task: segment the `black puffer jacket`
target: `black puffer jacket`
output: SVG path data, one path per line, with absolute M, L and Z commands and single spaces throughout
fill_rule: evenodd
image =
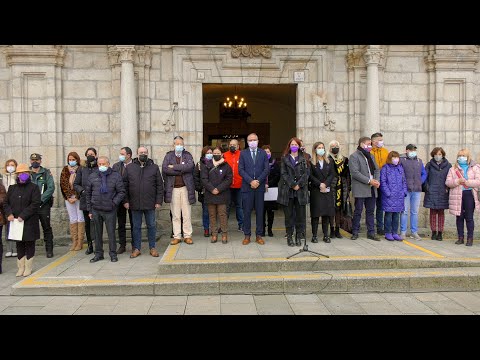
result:
M 162 205 L 164 192 L 163 179 L 159 169 L 159 166 L 154 163 L 152 159 L 148 159 L 143 167 L 137 157 L 135 158 L 132 163 L 126 167 L 126 174 L 124 178 L 127 192 L 126 198 L 124 202 L 129 204 L 131 210 L 151 210 L 155 209 L 155 204 L 159 204 Z
M 91 163 L 84 164 L 77 170 L 77 174 L 74 183 L 74 189 L 80 196 L 80 210 L 87 211 L 86 191 L 85 191 L 88 184 L 89 177 L 92 173 L 99 172 L 96 160 L 93 164 Z
M 125 196 L 125 191 L 123 181 L 121 175 L 109 168 L 105 172 L 107 188 L 108 189 L 107 193 L 101 193 L 100 189 L 101 189 L 102 178 L 103 174 L 99 171 L 91 174 L 88 180 L 88 185 L 86 188 L 86 195 L 87 209 L 90 213 L 93 210 L 109 212 L 116 209 L 122 202 Z

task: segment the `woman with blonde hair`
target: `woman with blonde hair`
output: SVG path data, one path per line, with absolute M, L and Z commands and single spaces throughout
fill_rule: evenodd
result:
M 335 176 L 335 191 L 334 195 L 335 205 L 335 229 L 331 228 L 331 233 L 335 235 L 336 238 L 343 238 L 339 230 L 342 223 L 342 218 L 347 217 L 352 218 L 349 196 L 351 189 L 351 181 L 349 167 L 349 159 L 341 154 L 341 148 L 339 142 L 333 139 L 328 145 L 328 158 L 334 166 Z
M 458 238 L 455 244 L 464 244 L 464 220 L 467 228 L 467 237 L 466 246 L 473 246 L 474 222 L 474 218 L 473 214 L 475 209 L 480 210 L 480 206 L 477 191 L 480 186 L 480 169 L 472 159 L 469 150 L 465 149 L 461 149 L 457 155 L 457 161 L 449 170 L 445 184 L 451 189 L 449 195 L 449 212 L 456 216 L 456 222 Z
M 324 143 L 317 142 L 313 145 L 311 159 L 311 169 L 309 178 L 310 200 L 310 208 L 312 232 L 312 243 L 318 243 L 317 234 L 320 216 L 322 220 L 323 241 L 327 243 L 331 242 L 330 237 L 335 234 L 331 231 L 330 235 L 327 227 L 333 228 L 335 212 L 335 172 L 333 162 L 328 159 L 326 152 Z
M 80 208 L 80 196 L 74 188 L 74 181 L 79 170 L 80 160 L 78 153 L 74 152 L 70 152 L 67 157 L 67 165 L 62 170 L 60 177 L 60 188 L 65 201 L 65 203 L 69 217 L 70 225 L 70 232 L 72 240 L 70 251 L 78 251 L 82 249 L 84 239 L 85 227 L 85 221 L 83 212 Z
M 5 162 L 5 169 L 6 173 L 3 179 L 3 184 L 7 192 L 10 186 L 16 184 L 17 175 L 15 172 L 18 165 L 17 161 L 14 159 L 10 159 Z M 15 241 L 11 240 L 8 240 L 9 222 L 6 222 L 5 231 L 6 246 L 6 250 L 5 257 L 16 257 L 17 255 Z M 1 245 L 1 239 L 0 242 Z

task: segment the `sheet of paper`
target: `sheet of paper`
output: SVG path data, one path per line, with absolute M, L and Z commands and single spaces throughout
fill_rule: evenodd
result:
M 23 220 L 22 222 L 18 221 L 18 219 L 14 219 L 13 221 L 10 221 L 8 239 L 10 240 L 21 241 L 23 236 L 24 224 Z
M 271 187 L 273 188 L 268 188 L 268 191 L 265 192 L 264 197 L 264 201 L 277 201 L 278 195 L 278 187 Z

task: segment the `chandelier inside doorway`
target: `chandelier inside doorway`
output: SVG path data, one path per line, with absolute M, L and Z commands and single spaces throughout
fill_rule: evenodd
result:
M 220 107 L 221 117 L 226 118 L 231 118 L 236 119 L 243 118 L 247 118 L 252 115 L 247 111 L 247 103 L 245 97 L 240 96 L 236 95 L 236 87 L 235 90 L 235 95 L 226 97 Z

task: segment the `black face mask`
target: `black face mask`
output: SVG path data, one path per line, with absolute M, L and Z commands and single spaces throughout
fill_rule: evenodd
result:
M 142 154 L 140 155 L 139 156 L 139 160 L 142 162 L 146 162 L 148 158 L 148 155 Z
M 234 146 L 230 146 L 229 149 L 232 153 L 235 153 L 236 149 L 236 147 Z
M 222 157 L 222 155 L 213 155 L 213 159 L 216 161 L 219 161 Z
M 96 158 L 94 157 L 96 156 L 90 155 L 87 156 L 87 161 L 90 162 L 94 162 Z
M 35 169 L 40 167 L 40 163 L 36 162 L 34 162 L 30 165 L 33 166 L 31 167 Z
M 335 155 L 339 153 L 339 149 L 338 147 L 334 147 L 333 149 L 332 147 L 331 153 Z

